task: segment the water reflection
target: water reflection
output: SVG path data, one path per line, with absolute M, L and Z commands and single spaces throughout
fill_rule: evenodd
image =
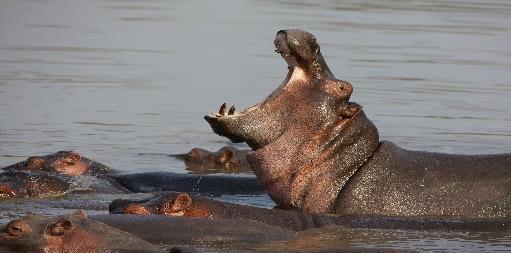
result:
M 394 249 L 427 252 L 504 252 L 508 251 L 511 246 L 511 235 L 507 232 L 487 232 L 461 231 L 457 232 L 449 231 L 438 231 L 430 230 L 424 231 L 402 230 L 368 229 L 353 229 L 340 226 L 332 226 L 326 228 L 316 229 L 306 232 L 298 239 L 283 243 L 281 242 L 273 243 L 261 249 L 262 250 L 291 252 L 299 250 L 305 252 L 318 250 L 318 244 L 324 251 L 353 247 L 357 248 Z

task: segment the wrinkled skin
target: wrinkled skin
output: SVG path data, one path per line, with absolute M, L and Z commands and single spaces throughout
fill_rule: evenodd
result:
M 234 176 L 212 175 L 205 175 L 203 176 L 169 172 L 150 172 L 148 173 L 141 173 L 118 175 L 109 175 L 104 177 L 114 181 L 131 192 L 143 193 L 147 192 L 164 191 L 169 191 L 192 192 L 204 194 L 218 195 L 225 194 L 244 194 L 257 195 L 266 194 L 264 189 L 254 176 Z
M 187 170 L 193 173 L 197 174 L 220 173 L 242 173 L 251 171 L 247 161 L 246 160 L 246 156 L 249 150 L 240 150 L 232 146 L 226 146 L 215 152 L 211 152 L 207 150 L 199 148 L 194 148 L 186 154 L 178 155 L 171 155 L 177 158 L 184 160 Z
M 96 176 L 102 174 L 109 174 L 113 171 L 107 166 L 82 156 L 78 153 L 73 151 L 59 151 L 59 152 L 42 156 L 32 156 L 21 162 L 3 168 L 3 170 L 12 171 L 24 171 L 39 172 L 39 171 L 63 174 L 74 176 L 85 175 Z
M 346 214 L 480 218 L 506 217 L 511 215 L 511 154 L 475 156 L 451 155 L 404 150 L 387 141 L 380 142 L 376 127 L 366 116 L 360 105 L 349 101 L 353 88 L 348 82 L 337 80 L 327 66 L 314 36 L 307 32 L 299 30 L 278 31 L 275 41 L 276 50 L 288 64 L 289 72 L 282 85 L 261 103 L 240 112 L 225 114 L 220 112 L 205 116 L 213 131 L 235 142 L 245 142 L 256 151 L 246 156 L 257 178 L 267 190 L 270 197 L 281 207 L 287 209 L 296 209 L 311 213 L 329 213 Z
M 132 235 L 87 218 L 83 212 L 78 212 L 72 215 L 53 218 L 49 218 L 38 216 L 28 216 L 24 218 L 14 220 L 7 224 L 0 234 L 0 248 L 13 252 L 42 253 L 78 253 L 121 252 L 161 252 L 158 248 L 147 242 Z
M 473 230 L 484 231 L 507 230 L 511 229 L 511 218 L 492 220 L 487 219 L 471 220 L 443 219 L 416 219 L 381 216 L 348 216 L 309 214 L 302 212 L 279 209 L 267 209 L 224 202 L 186 193 L 170 192 L 156 193 L 153 197 L 141 200 L 119 199 L 113 201 L 109 207 L 110 213 L 117 214 L 148 215 L 156 215 L 194 217 L 213 219 L 251 219 L 290 230 L 299 231 L 331 225 L 340 225 L 352 227 L 396 229 L 413 229 L 417 230 L 430 229 L 455 230 Z

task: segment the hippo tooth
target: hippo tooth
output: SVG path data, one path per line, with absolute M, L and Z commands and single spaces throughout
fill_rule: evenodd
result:
M 226 114 L 226 110 L 227 106 L 226 103 L 223 103 L 220 108 L 218 114 L 219 112 L 220 116 L 225 116 Z
M 229 110 L 228 115 L 233 115 L 235 111 L 235 105 L 233 105 Z

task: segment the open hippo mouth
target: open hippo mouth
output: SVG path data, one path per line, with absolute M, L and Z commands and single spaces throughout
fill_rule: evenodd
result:
M 375 151 L 379 144 L 377 129 L 371 121 L 367 118 L 359 105 L 348 101 L 354 88 L 350 83 L 336 79 L 329 69 L 322 55 L 314 35 L 302 30 L 283 30 L 278 32 L 274 41 L 276 50 L 287 63 L 289 71 L 283 83 L 262 102 L 236 114 L 234 107 L 227 111 L 227 105 L 222 105 L 219 112 L 205 117 L 215 133 L 226 137 L 235 142 L 245 142 L 256 151 L 247 155 L 247 159 L 259 182 L 263 184 L 269 195 L 280 207 L 287 209 L 298 209 L 314 212 L 335 209 L 332 205 L 341 188 L 357 170 Z
M 246 142 L 251 148 L 255 150 L 267 145 L 283 134 L 287 129 L 298 127 L 318 128 L 334 121 L 345 112 L 352 89 L 351 84 L 335 79 L 328 67 L 322 55 L 314 35 L 302 30 L 282 30 L 277 33 L 274 43 L 277 51 L 286 62 L 289 70 L 283 83 L 262 102 L 237 113 L 234 105 L 228 110 L 227 104 L 222 104 L 218 112 L 207 115 L 203 118 L 211 125 L 214 132 L 229 139 L 234 142 Z M 359 107 L 352 104 L 351 107 Z

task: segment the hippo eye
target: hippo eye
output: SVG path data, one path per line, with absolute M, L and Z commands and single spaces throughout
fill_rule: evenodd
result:
M 36 169 L 40 169 L 42 166 L 44 162 L 44 159 L 40 157 L 31 157 L 27 159 L 26 165 L 28 169 L 32 170 Z
M 19 236 L 23 234 L 27 233 L 31 231 L 30 227 L 24 222 L 20 220 L 15 220 L 6 226 L 8 227 L 3 231 L 12 236 Z

